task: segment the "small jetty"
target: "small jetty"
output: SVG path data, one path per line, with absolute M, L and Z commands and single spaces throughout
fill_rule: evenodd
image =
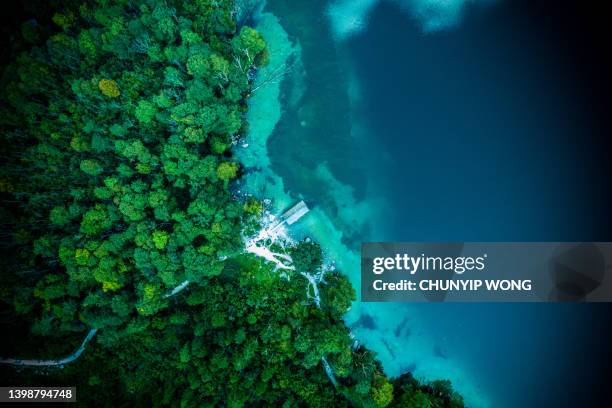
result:
M 298 221 L 302 217 L 309 212 L 309 209 L 303 200 L 293 206 L 279 217 L 279 221 L 272 229 L 272 231 L 275 230 L 285 223 L 290 225 Z
M 280 219 L 290 225 L 298 221 L 304 215 L 309 212 L 309 208 L 307 206 L 304 201 L 300 201 L 280 216 Z

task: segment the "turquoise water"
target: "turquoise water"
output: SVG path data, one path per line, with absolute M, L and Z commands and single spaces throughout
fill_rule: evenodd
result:
M 547 43 L 532 40 L 542 34 L 527 27 L 516 31 L 522 10 L 485 0 L 468 9 L 465 1 L 350 1 L 342 2 L 269 0 L 255 23 L 270 45 L 271 64 L 259 72 L 256 89 L 250 100 L 248 146 L 236 149 L 249 170 L 243 189 L 271 201 L 272 212 L 279 212 L 300 197 L 314 209 L 290 231 L 297 238 L 308 236 L 320 241 L 327 257 L 359 287 L 359 243 L 367 241 L 472 240 L 567 240 L 600 238 L 593 225 L 575 214 L 606 215 L 606 208 L 594 206 L 586 180 L 595 181 L 596 156 L 576 142 L 589 127 L 589 117 L 583 108 L 581 89 L 563 81 L 571 73 L 555 67 L 564 65 L 563 56 L 550 51 Z M 596 334 L 604 331 L 608 310 L 586 305 L 442 304 L 362 304 L 356 302 L 345 318 L 358 339 L 377 352 L 387 374 L 397 375 L 409 370 L 422 379 L 450 378 L 471 407 L 510 407 L 575 406 L 586 402 L 588 391 L 577 379 L 594 384 L 594 350 L 604 349 Z M 276 75 L 285 72 L 282 82 Z

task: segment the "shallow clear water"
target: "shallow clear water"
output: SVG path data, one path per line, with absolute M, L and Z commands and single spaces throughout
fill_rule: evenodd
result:
M 291 68 L 283 81 L 260 88 L 251 99 L 249 146 L 238 154 L 253 167 L 243 188 L 271 199 L 277 212 L 299 197 L 305 199 L 314 210 L 291 231 L 297 237 L 310 236 L 320 241 L 328 256 L 359 287 L 359 244 L 364 241 L 474 240 L 479 241 L 606 239 L 594 220 L 608 212 L 593 201 L 592 183 L 597 183 L 597 155 L 578 142 L 590 128 L 590 118 L 584 106 L 584 90 L 570 80 L 573 74 L 562 54 L 551 51 L 548 37 L 526 21 L 519 7 L 493 3 L 469 9 L 461 22 L 455 9 L 424 18 L 392 3 L 354 2 L 340 12 L 323 0 L 297 1 L 269 0 L 258 26 L 272 47 L 273 62 L 259 75 L 264 77 L 283 64 Z M 509 407 L 574 406 L 585 401 L 596 354 L 603 347 L 596 334 L 604 330 L 608 309 L 591 305 L 516 304 L 355 304 L 345 318 L 359 339 L 377 352 L 388 374 L 397 375 L 407 370 L 424 379 L 450 378 L 471 407 Z M 350 34 L 338 35 L 338 27 L 351 27 Z M 445 30 L 432 30 L 443 23 Z

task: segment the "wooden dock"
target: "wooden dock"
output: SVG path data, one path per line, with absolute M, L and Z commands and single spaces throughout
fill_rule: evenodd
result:
M 307 213 L 309 212 L 309 208 L 306 205 L 304 201 L 300 201 L 280 216 L 280 219 L 290 225 L 294 223 Z
M 289 225 L 293 224 L 299 220 L 302 217 L 309 212 L 309 209 L 303 200 L 293 206 L 279 217 L 279 221 L 272 229 L 273 231 L 285 223 Z

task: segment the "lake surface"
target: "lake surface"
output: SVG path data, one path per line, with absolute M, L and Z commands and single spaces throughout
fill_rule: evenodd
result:
M 548 241 L 609 240 L 607 196 L 602 192 L 607 182 L 600 169 L 607 158 L 597 139 L 609 131 L 600 127 L 589 85 L 573 56 L 553 44 L 559 40 L 555 30 L 534 18 L 533 2 L 483 2 L 467 8 L 455 7 L 435 9 L 414 7 L 422 2 L 377 2 L 373 0 L 330 4 L 321 0 L 295 1 L 269 0 L 257 23 L 270 45 L 274 61 L 259 76 L 270 76 L 277 67 L 287 67 L 284 79 L 257 91 L 251 101 L 249 147 L 239 154 L 252 167 L 244 189 L 271 199 L 277 212 L 299 197 L 314 208 L 292 232 L 297 238 L 310 236 L 320 241 L 327 255 L 359 287 L 359 243 L 366 241 Z M 359 340 L 377 352 L 387 373 L 394 376 L 409 370 L 422 379 L 450 378 L 471 407 L 561 407 L 587 404 L 600 377 L 607 352 L 609 306 L 599 305 L 530 304 L 355 304 L 345 319 Z

